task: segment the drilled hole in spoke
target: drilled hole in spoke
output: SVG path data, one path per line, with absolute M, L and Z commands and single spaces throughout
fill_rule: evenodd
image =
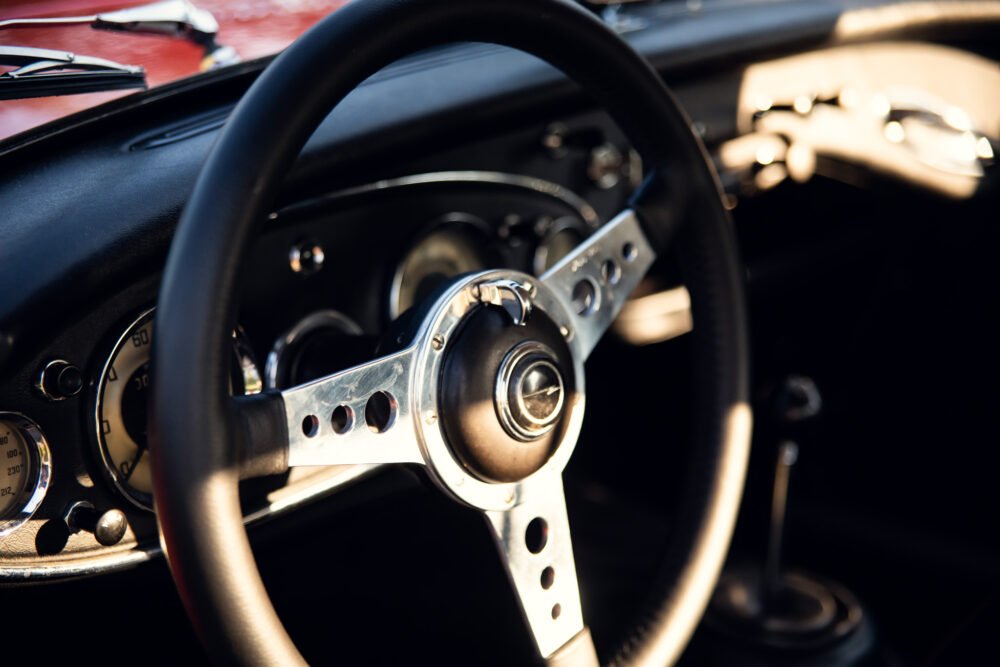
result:
M 397 408 L 397 403 L 390 393 L 380 391 L 372 395 L 367 402 L 365 409 L 365 420 L 370 430 L 376 433 L 382 433 L 388 430 L 392 426 L 395 419 Z
M 597 289 L 593 282 L 589 279 L 582 279 L 575 284 L 572 290 L 572 301 L 574 309 L 578 315 L 588 315 L 596 309 L 597 301 Z
M 540 582 L 543 589 L 547 590 L 551 588 L 554 583 L 555 575 L 555 570 L 550 566 L 543 570 L 540 578 Z
M 525 534 L 525 544 L 529 551 L 534 554 L 540 553 L 546 547 L 548 536 L 548 529 L 546 521 L 540 517 L 532 520 L 528 525 Z
M 340 434 L 344 434 L 352 429 L 354 422 L 354 412 L 349 406 L 341 405 L 333 410 L 331 417 L 331 424 L 335 433 Z
M 314 415 L 308 415 L 303 419 L 301 427 L 304 435 L 309 438 L 315 437 L 319 431 L 319 419 Z
M 621 268 L 614 260 L 608 259 L 601 266 L 602 278 L 606 284 L 612 285 L 616 285 L 619 281 L 621 277 Z
M 551 614 L 553 620 L 558 619 L 561 614 L 561 605 L 557 603 L 552 607 Z
M 634 244 L 630 242 L 626 242 L 622 247 L 622 255 L 623 259 L 627 262 L 631 262 L 635 260 L 638 254 L 638 250 Z

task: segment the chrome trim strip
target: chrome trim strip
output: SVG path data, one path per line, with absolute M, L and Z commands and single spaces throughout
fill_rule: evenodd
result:
M 27 565 L 5 564 L 0 566 L 0 585 L 68 579 L 123 571 L 137 566 L 163 554 L 158 541 L 145 546 L 138 546 L 127 550 L 93 556 L 82 555 L 79 559 L 47 562 Z M 309 501 L 316 500 L 369 474 L 382 466 L 366 465 L 352 465 L 326 469 L 323 474 L 311 475 L 300 481 L 274 491 L 268 497 L 268 504 L 244 517 L 244 525 L 251 525 L 273 517 L 282 515 Z M 323 477 L 318 483 L 313 477 Z
M 366 184 L 347 188 L 306 200 L 289 206 L 271 214 L 268 219 L 277 220 L 282 215 L 308 208 L 324 202 L 330 202 L 370 193 L 400 188 L 434 184 L 490 184 L 524 189 L 555 198 L 574 209 L 587 224 L 594 228 L 600 226 L 600 219 L 595 209 L 587 202 L 573 191 L 559 184 L 537 177 L 502 172 L 469 170 L 457 170 L 424 173 L 380 180 Z
M 125 570 L 150 560 L 161 552 L 158 546 L 149 550 L 140 549 L 94 557 L 87 557 L 74 561 L 53 562 L 26 566 L 8 565 L 0 566 L 0 582 L 7 584 L 32 582 L 42 580 L 48 581 L 74 578 Z

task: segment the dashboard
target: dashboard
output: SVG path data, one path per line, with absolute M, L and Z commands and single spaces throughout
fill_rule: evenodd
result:
M 292 387 L 370 359 L 383 346 L 392 344 L 393 324 L 446 280 L 459 274 L 503 266 L 540 276 L 621 207 L 643 176 L 641 163 L 606 115 L 592 112 L 562 116 L 482 142 L 475 154 L 502 156 L 491 169 L 433 169 L 462 163 L 453 156 L 437 156 L 420 170 L 295 199 L 273 211 L 249 255 L 237 327 L 228 343 L 232 347 L 231 392 L 242 394 Z M 24 470 L 12 470 L 4 517 L 10 517 L 0 544 L 0 579 L 17 582 L 75 577 L 130 568 L 159 554 L 146 435 L 147 401 L 158 273 L 146 271 L 136 279 L 116 281 L 74 322 L 65 326 L 0 389 L 13 456 L 32 461 Z M 271 518 L 322 496 L 369 473 L 373 466 L 335 466 L 327 468 L 296 468 L 286 475 L 244 483 L 243 502 L 248 524 Z M 146 132 L 130 143 L 130 152 L 170 149 L 182 143 L 173 138 L 160 143 Z M 522 166 L 529 155 L 547 167 L 541 174 L 501 170 L 504 163 Z M 682 319 L 669 325 L 668 337 L 686 332 L 685 301 L 672 307 Z M 187 119 L 161 127 L 155 137 L 175 137 L 177 126 L 191 128 Z M 214 116 L 200 130 L 213 131 Z
M 602 218 L 591 204 L 567 187 L 538 177 L 497 171 L 455 170 L 394 177 L 298 201 L 271 213 L 265 231 L 255 243 L 244 284 L 239 326 L 228 343 L 233 348 L 230 390 L 235 394 L 253 394 L 263 389 L 286 389 L 369 360 L 380 347 L 391 343 L 392 324 L 450 277 L 502 266 L 540 275 L 598 227 Z M 9 413 L 2 417 L 7 467 L 0 577 L 10 580 L 56 578 L 126 568 L 159 552 L 149 470 L 146 399 L 150 379 L 157 275 L 130 285 L 65 331 L 28 367 L 31 392 L 14 383 Z M 244 504 L 248 523 L 281 513 L 357 478 L 369 470 L 363 466 L 297 469 L 277 479 L 255 480 L 245 485 Z M 604 158 L 587 156 L 585 150 L 556 147 L 560 159 L 573 150 L 584 153 L 592 186 L 610 202 L 621 200 L 632 190 L 641 165 L 628 159 L 628 147 L 604 140 L 590 149 L 590 153 L 614 151 L 617 161 L 610 168 Z M 59 447 L 54 471 L 48 439 L 73 445 Z M 542 130 L 537 139 L 553 144 L 552 128 Z M 593 176 L 592 161 L 604 159 L 602 173 Z M 603 130 L 588 124 L 581 131 L 603 137 Z
M 643 176 L 643 164 L 615 125 L 559 73 L 531 57 L 491 46 L 468 43 L 423 54 L 388 68 L 361 86 L 322 125 L 308 144 L 247 255 L 236 328 L 222 344 L 231 349 L 230 390 L 235 395 L 292 387 L 358 364 L 393 346 L 409 312 L 452 276 L 499 266 L 539 276 L 625 206 Z M 0 585 L 76 579 L 128 570 L 161 556 L 149 468 L 146 403 L 160 274 L 180 211 L 219 128 L 267 61 L 254 61 L 123 99 L 0 144 L 0 515 Z M 909 15 L 903 4 L 800 2 L 672 4 L 639 7 L 621 31 L 669 81 L 710 153 L 741 241 L 751 302 L 776 321 L 789 317 L 788 294 L 822 279 L 853 288 L 844 308 L 854 307 L 866 287 L 852 282 L 853 269 L 896 241 L 875 226 L 899 214 L 973 212 L 995 191 L 994 151 L 1000 148 L 1000 71 L 994 31 L 1000 11 L 991 3 L 922 3 Z M 671 257 L 660 261 L 616 320 L 612 345 L 633 360 L 693 329 L 690 301 Z M 311 467 L 241 483 L 241 499 L 247 524 L 278 520 L 371 474 L 376 466 Z M 759 320 L 759 392 L 796 347 Z

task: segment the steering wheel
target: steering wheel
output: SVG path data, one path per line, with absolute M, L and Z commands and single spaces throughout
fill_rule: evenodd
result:
M 582 613 L 561 476 L 580 434 L 585 401 L 584 362 L 657 255 L 675 249 L 691 296 L 695 326 L 695 448 L 680 515 L 653 604 L 615 657 L 617 663 L 664 665 L 676 660 L 692 635 L 717 580 L 733 530 L 747 465 L 750 426 L 744 305 L 733 232 L 703 148 L 673 97 L 652 67 L 591 13 L 563 0 L 358 0 L 324 19 L 271 63 L 237 105 L 200 175 L 174 237 L 161 287 L 156 325 L 151 427 L 155 500 L 163 543 L 179 593 L 203 642 L 217 659 L 248 664 L 300 664 L 304 661 L 282 626 L 261 581 L 242 522 L 238 491 L 239 478 L 285 471 L 291 466 L 394 462 L 420 465 L 443 493 L 485 516 L 540 656 L 550 664 L 594 665 L 599 662 Z M 419 50 L 456 41 L 491 42 L 527 51 L 563 70 L 608 110 L 645 161 L 650 175 L 629 206 L 539 279 L 506 269 L 458 277 L 411 318 L 410 338 L 401 348 L 369 363 L 287 390 L 234 400 L 228 393 L 226 334 L 234 328 L 238 277 L 253 231 L 263 222 L 285 175 L 314 129 L 353 88 L 382 67 Z

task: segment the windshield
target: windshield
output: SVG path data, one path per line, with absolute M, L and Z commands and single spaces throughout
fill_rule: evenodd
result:
M 0 45 L 44 48 L 97 57 L 125 65 L 136 65 L 145 68 L 149 88 L 195 74 L 202 70 L 204 49 L 191 41 L 154 35 L 96 30 L 87 25 L 52 26 L 0 30 Z M 217 42 L 235 50 L 241 59 L 246 60 L 278 52 L 325 15 L 345 4 L 349 0 L 194 0 L 194 6 L 211 13 L 219 25 Z M 0 101 L 0 140 L 55 119 L 127 94 L 132 91 L 115 91 Z M 149 3 L 108 0 L 0 0 L 0 20 L 46 17 L 91 16 Z M 0 67 L 0 72 L 9 71 L 12 67 Z

